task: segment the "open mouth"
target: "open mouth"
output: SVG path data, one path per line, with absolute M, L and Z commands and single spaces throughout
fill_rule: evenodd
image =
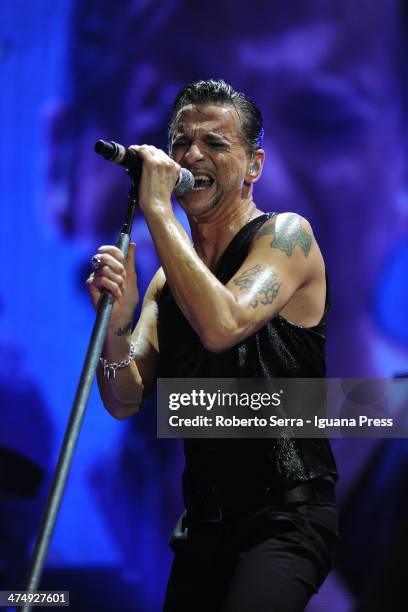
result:
M 210 175 L 206 173 L 196 172 L 197 173 L 193 173 L 195 181 L 194 187 L 193 191 L 196 192 L 200 191 L 204 191 L 208 189 L 213 185 L 214 181 L 214 180 Z

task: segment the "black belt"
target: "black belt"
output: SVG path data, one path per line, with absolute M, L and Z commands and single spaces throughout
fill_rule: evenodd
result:
M 198 507 L 187 510 L 186 522 L 190 525 L 208 524 L 225 522 L 229 522 L 247 517 L 251 514 L 265 507 L 282 508 L 295 504 L 301 504 L 309 502 L 335 503 L 335 489 L 334 484 L 331 480 L 325 479 L 317 479 L 275 494 L 267 494 L 256 498 L 251 506 L 243 508 L 238 505 L 218 506 L 204 503 Z
M 331 480 L 323 479 L 305 483 L 285 492 L 283 496 L 285 504 L 302 503 L 309 501 L 315 501 L 331 503 L 335 503 L 335 491 L 334 484 Z

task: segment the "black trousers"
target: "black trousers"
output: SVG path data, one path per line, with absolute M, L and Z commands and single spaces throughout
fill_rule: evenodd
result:
M 332 504 L 317 502 L 307 502 L 279 509 L 268 507 L 241 521 L 231 524 L 209 524 L 189 527 L 187 538 L 184 530 L 175 530 L 170 544 L 175 553 L 164 605 L 164 612 L 299 612 L 303 610 L 312 595 L 316 593 L 333 566 L 335 550 L 338 537 L 336 507 Z

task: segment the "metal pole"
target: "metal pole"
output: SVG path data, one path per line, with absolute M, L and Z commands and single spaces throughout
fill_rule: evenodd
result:
M 114 300 L 113 296 L 106 291 L 101 299 L 79 382 L 72 407 L 71 412 L 50 490 L 37 537 L 24 590 L 30 592 L 35 592 L 39 586 L 49 545 L 53 532 L 64 492 L 86 408 L 105 338 Z M 136 200 L 138 184 L 137 177 L 129 173 L 132 182 L 128 197 L 128 204 L 125 221 L 116 244 L 126 258 L 136 206 Z M 22 608 L 23 612 L 31 612 L 32 604 L 28 603 Z

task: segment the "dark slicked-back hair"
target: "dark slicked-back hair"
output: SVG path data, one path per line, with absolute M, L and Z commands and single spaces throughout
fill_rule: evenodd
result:
M 262 114 L 252 100 L 242 93 L 238 92 L 230 85 L 221 79 L 219 80 L 210 79 L 197 81 L 184 87 L 177 95 L 173 103 L 171 120 L 169 128 L 169 139 L 170 147 L 175 125 L 175 121 L 180 110 L 185 106 L 190 104 L 199 105 L 205 104 L 228 105 L 235 107 L 240 117 L 242 132 L 246 142 L 248 150 L 250 154 L 261 148 L 264 134 Z

